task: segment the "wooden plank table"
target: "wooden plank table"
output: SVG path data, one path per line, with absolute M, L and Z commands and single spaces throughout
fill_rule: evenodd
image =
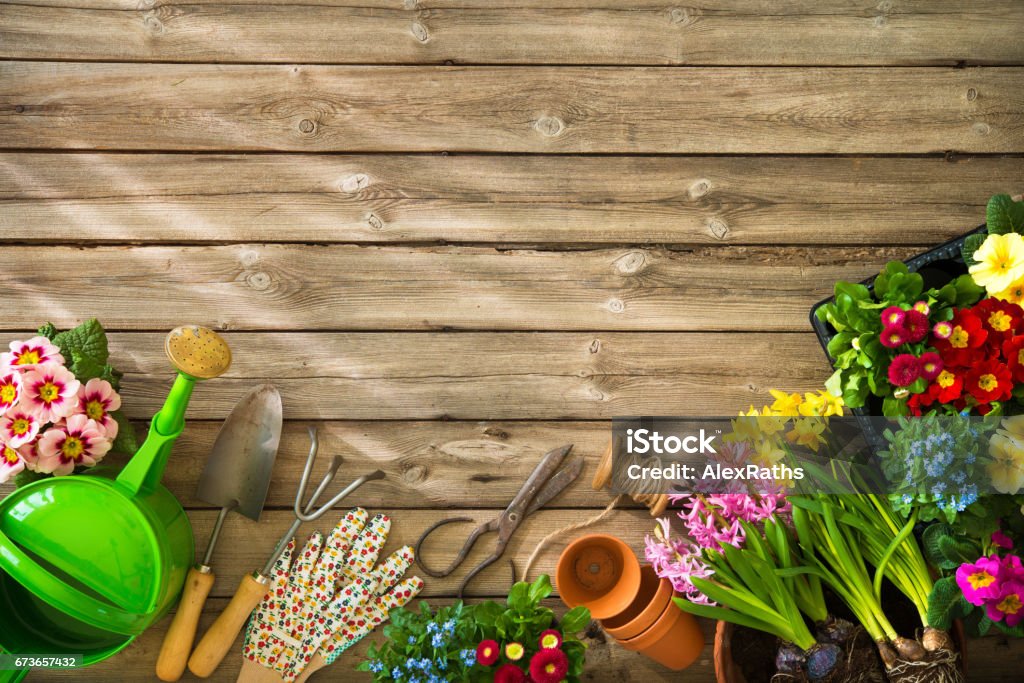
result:
M 239 577 L 259 564 L 284 526 L 307 446 L 305 426 L 318 425 L 325 452 L 344 455 L 346 476 L 381 467 L 388 478 L 358 490 L 350 502 L 394 514 L 393 545 L 415 538 L 429 522 L 457 513 L 483 519 L 505 506 L 546 449 L 571 441 L 588 465 L 579 483 L 527 523 L 508 551 L 520 564 L 548 531 L 592 515 L 611 499 L 588 488 L 613 415 L 730 413 L 766 401 L 769 386 L 803 391 L 819 386 L 829 372 L 805 316 L 838 278 L 862 279 L 889 259 L 905 257 L 977 225 L 991 193 L 1024 190 L 1024 4 L 1011 0 L 850 3 L 837 0 L 725 0 L 692 7 L 647 0 L 0 0 L 0 329 L 12 339 L 48 320 L 64 328 L 96 314 L 111 332 L 113 360 L 124 370 L 125 407 L 141 428 L 171 383 L 160 340 L 165 330 L 192 320 L 224 331 L 237 359 L 229 374 L 198 388 L 165 482 L 182 499 L 202 540 L 215 514 L 192 493 L 220 421 L 247 387 L 268 379 L 282 388 L 287 424 L 263 522 L 230 518 L 217 559 L 218 579 L 204 624 L 226 601 Z M 710 645 L 694 667 L 676 675 L 590 631 L 587 681 L 712 681 L 711 624 L 704 624 Z M 148 681 L 165 626 L 163 621 L 117 658 L 82 672 L 33 676 L 31 680 Z M 969 643 L 970 681 L 1008 681 L 1024 662 L 1021 643 L 992 636 Z M 644 510 L 619 510 L 595 528 L 621 535 L 639 550 L 652 522 Z M 472 598 L 503 595 L 507 570 L 496 566 L 471 587 Z M 366 643 L 315 680 L 365 680 L 351 671 Z M 431 601 L 452 601 L 458 577 L 426 583 Z M 233 653 L 212 681 L 234 681 L 240 661 Z M 537 570 L 552 571 L 559 544 L 539 557 Z M 453 552 L 450 539 L 425 548 L 434 557 Z

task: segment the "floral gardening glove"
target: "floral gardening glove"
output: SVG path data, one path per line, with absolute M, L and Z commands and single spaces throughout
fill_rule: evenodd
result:
M 341 627 L 322 647 L 320 654 L 327 665 L 331 664 L 346 650 L 376 628 L 387 621 L 391 610 L 403 606 L 412 600 L 422 590 L 424 583 L 418 576 L 402 579 L 414 559 L 413 549 L 409 546 L 405 546 L 390 556 L 371 573 L 376 588 L 369 600 L 346 611 Z
M 249 666 L 256 664 L 268 671 L 261 672 L 261 679 L 291 682 L 297 678 L 323 643 L 336 631 L 348 613 L 372 597 L 377 579 L 370 571 L 384 544 L 390 523 L 387 518 L 379 515 L 366 525 L 367 511 L 356 507 L 345 515 L 325 542 L 319 531 L 311 536 L 299 557 L 292 563 L 294 540 L 276 564 L 274 586 L 251 617 L 246 634 L 243 655 Z M 277 676 L 268 676 L 271 670 Z
M 321 648 L 296 683 L 303 683 L 315 672 L 331 664 L 346 650 L 388 619 L 391 610 L 405 605 L 421 592 L 424 584 L 418 576 L 402 579 L 414 559 L 413 548 L 404 546 L 390 556 L 369 574 L 376 588 L 369 600 L 346 610 L 339 628 Z

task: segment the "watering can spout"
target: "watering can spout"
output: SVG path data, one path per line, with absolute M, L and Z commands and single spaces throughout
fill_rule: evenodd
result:
M 118 477 L 118 483 L 128 488 L 133 494 L 154 489 L 161 479 L 173 444 L 184 428 L 186 410 L 196 382 L 218 376 L 227 370 L 231 361 L 231 353 L 227 344 L 218 334 L 207 328 L 195 326 L 178 327 L 168 335 L 165 342 L 166 355 L 178 373 L 162 408 L 153 418 L 146 440 Z

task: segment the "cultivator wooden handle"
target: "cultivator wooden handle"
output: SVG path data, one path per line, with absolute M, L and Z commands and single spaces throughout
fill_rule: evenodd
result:
M 187 662 L 189 670 L 198 677 L 205 678 L 211 675 L 218 667 L 233 645 L 236 638 L 252 612 L 259 604 L 270 588 L 270 580 L 261 574 L 256 573 L 244 576 L 230 602 L 203 637 Z
M 215 575 L 206 566 L 198 566 L 190 569 L 185 582 L 183 594 L 172 622 L 163 642 L 156 665 L 156 675 L 160 680 L 170 682 L 177 681 L 183 674 L 193 645 L 201 612 L 215 580 Z

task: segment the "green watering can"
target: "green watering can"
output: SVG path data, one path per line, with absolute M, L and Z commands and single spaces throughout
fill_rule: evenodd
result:
M 121 472 L 100 466 L 80 475 L 44 479 L 18 489 L 0 502 L 0 652 L 18 655 L 83 655 L 85 666 L 115 655 L 166 613 L 178 596 L 194 556 L 192 527 L 177 499 L 159 483 L 173 445 L 184 428 L 184 416 L 195 382 L 215 377 L 226 371 L 231 361 L 230 349 L 221 337 L 205 327 L 180 327 L 169 334 L 164 347 L 178 374 L 162 409 L 153 417 L 146 441 Z M 22 680 L 28 671 L 0 671 L 0 683 Z

